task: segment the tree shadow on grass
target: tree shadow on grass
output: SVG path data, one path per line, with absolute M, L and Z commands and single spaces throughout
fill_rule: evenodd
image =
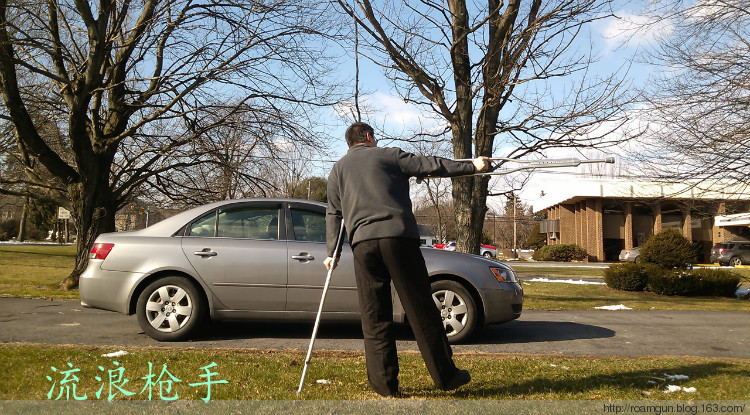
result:
M 689 386 L 696 381 L 716 376 L 728 375 L 742 379 L 750 378 L 750 370 L 739 368 L 729 362 L 707 362 L 685 363 L 673 365 L 659 362 L 652 363 L 648 360 L 642 360 L 639 365 L 648 367 L 611 373 L 598 373 L 585 376 L 568 375 L 558 367 L 550 365 L 548 370 L 543 366 L 538 369 L 539 373 L 530 380 L 498 379 L 498 387 L 488 387 L 486 383 L 478 383 L 475 388 L 470 384 L 452 395 L 457 398 L 472 399 L 489 396 L 501 399 L 513 399 L 517 397 L 532 399 L 546 398 L 540 395 L 555 394 L 564 394 L 569 399 L 622 399 L 626 396 L 644 398 L 642 391 L 651 392 L 655 398 L 666 397 L 676 399 L 683 397 L 691 397 L 701 399 L 725 399 L 702 395 L 700 389 L 695 393 L 677 392 L 673 394 L 665 395 L 667 385 Z M 667 378 L 665 374 L 689 376 L 687 380 L 676 380 Z M 608 396 L 600 395 L 602 391 L 615 391 L 623 395 Z

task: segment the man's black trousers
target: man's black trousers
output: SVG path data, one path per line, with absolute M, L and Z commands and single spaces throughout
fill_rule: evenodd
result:
M 365 347 L 368 378 L 375 391 L 382 395 L 394 395 L 398 390 L 398 377 L 399 370 L 394 330 L 392 298 L 390 285 L 391 279 L 398 294 L 428 370 L 437 388 L 442 388 L 456 374 L 457 369 L 452 359 L 452 354 L 439 313 L 431 295 L 427 271 L 417 239 L 385 238 L 359 242 L 353 249 L 356 276 Z

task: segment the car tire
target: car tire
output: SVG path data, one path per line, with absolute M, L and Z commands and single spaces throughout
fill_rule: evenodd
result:
M 735 267 L 736 266 L 742 265 L 742 261 L 740 257 L 739 256 L 735 256 L 730 259 L 728 264 L 731 266 Z
M 149 284 L 139 295 L 136 312 L 138 320 L 140 326 L 147 335 L 159 341 L 181 341 L 193 337 L 198 331 L 206 317 L 207 307 L 199 290 L 192 281 L 184 277 L 178 276 L 170 276 L 161 278 Z
M 441 280 L 431 283 L 431 291 L 433 299 L 440 313 L 443 324 L 450 343 L 456 343 L 464 341 L 470 337 L 476 327 L 478 319 L 478 311 L 473 297 L 463 285 L 457 282 L 449 280 Z
M 636 256 L 633 261 L 633 263 L 637 263 L 636 264 L 640 263 L 640 260 L 638 256 Z
M 484 252 L 483 255 L 486 258 L 492 258 L 492 254 L 489 252 Z

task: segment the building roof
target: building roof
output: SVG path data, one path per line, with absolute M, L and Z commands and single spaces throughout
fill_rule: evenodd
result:
M 591 198 L 610 198 L 643 199 L 663 198 L 671 199 L 728 200 L 750 200 L 750 185 L 721 183 L 707 184 L 675 183 L 659 183 L 651 181 L 639 181 L 620 179 L 575 178 L 572 186 L 557 187 L 552 189 L 535 204 L 534 210 L 538 212 L 560 204 L 568 204 Z

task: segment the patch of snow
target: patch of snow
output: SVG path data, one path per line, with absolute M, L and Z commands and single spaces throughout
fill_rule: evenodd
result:
M 118 357 L 123 356 L 129 354 L 128 352 L 121 350 L 116 352 L 105 354 L 103 354 L 102 357 Z
M 595 307 L 595 309 L 606 310 L 631 310 L 633 309 L 622 304 L 618 304 L 620 305 L 603 306 L 599 307 Z
M 666 374 L 665 372 L 664 376 L 667 380 L 671 381 L 680 380 L 689 380 L 689 377 L 686 375 L 674 375 Z
M 682 387 L 675 385 L 668 385 L 666 390 L 665 393 L 669 393 L 681 391 L 682 389 Z
M 682 387 L 675 385 L 667 385 L 667 390 L 663 392 L 666 393 L 670 393 L 682 391 L 688 393 L 694 393 L 698 390 L 694 387 Z
M 330 380 L 323 379 L 319 379 L 315 381 L 319 384 L 328 385 L 332 384 Z
M 563 283 L 579 285 L 606 285 L 606 283 L 602 282 L 589 281 L 577 280 L 568 279 L 564 280 L 560 279 L 536 278 L 534 278 L 527 281 L 534 282 L 542 282 Z

